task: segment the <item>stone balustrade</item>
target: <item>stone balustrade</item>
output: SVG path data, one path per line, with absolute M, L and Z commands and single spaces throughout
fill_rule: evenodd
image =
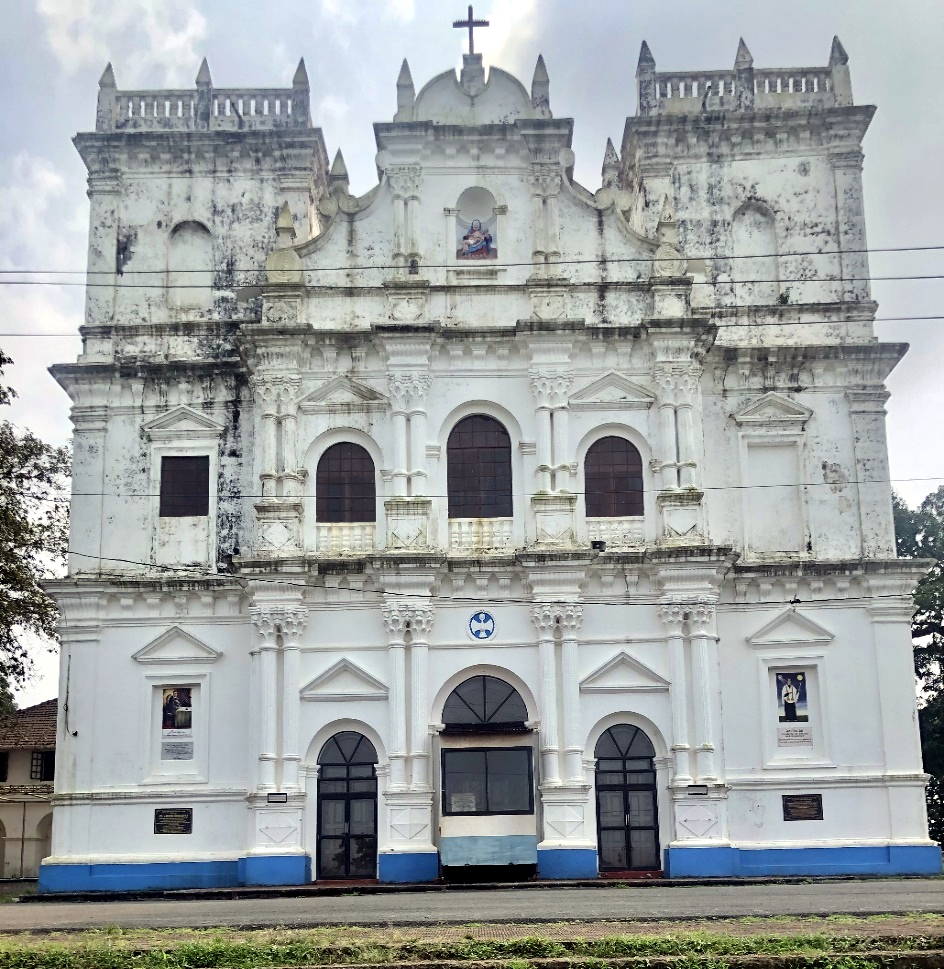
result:
M 321 555 L 356 555 L 372 551 L 375 546 L 376 523 L 371 522 L 361 523 L 317 523 L 316 528 L 316 552 Z
M 644 544 L 644 519 L 641 515 L 631 517 L 595 518 L 586 518 L 588 541 L 604 541 L 608 548 L 618 548 L 639 546 Z
M 513 544 L 513 518 L 472 518 L 474 519 L 455 518 L 449 520 L 449 546 L 451 551 L 469 551 L 508 547 Z

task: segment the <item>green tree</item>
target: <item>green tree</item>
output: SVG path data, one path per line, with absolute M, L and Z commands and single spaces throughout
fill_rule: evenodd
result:
M 893 494 L 893 506 L 898 556 L 933 559 L 936 563 L 921 580 L 914 593 L 915 610 L 912 621 L 915 669 L 921 691 L 919 715 L 924 766 L 931 779 L 927 791 L 928 814 L 931 837 L 944 842 L 944 485 L 922 500 L 917 510 L 910 509 L 899 496 Z
M 0 713 L 9 704 L 11 687 L 22 684 L 33 668 L 29 643 L 37 636 L 55 649 L 57 611 L 53 601 L 42 588 L 41 579 L 58 574 L 64 560 L 68 542 L 68 480 L 71 469 L 69 449 L 51 447 L 27 430 L 19 429 L 7 420 L 0 423 Z M 15 391 L 0 382 L 0 405 L 8 405 L 15 396 Z M 0 381 L 5 367 L 13 362 L 0 351 Z

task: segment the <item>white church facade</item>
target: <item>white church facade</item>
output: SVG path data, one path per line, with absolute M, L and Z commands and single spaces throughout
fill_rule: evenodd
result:
M 332 165 L 311 116 L 303 63 L 290 89 L 217 90 L 204 61 L 193 91 L 119 91 L 109 66 L 100 84 L 96 129 L 75 139 L 90 176 L 89 282 L 81 357 L 53 372 L 74 403 L 75 465 L 69 576 L 50 585 L 61 609 L 62 653 L 52 849 L 40 872 L 41 891 L 491 877 L 700 876 L 940 872 L 940 848 L 928 838 L 909 631 L 914 563 L 896 560 L 884 425 L 885 379 L 907 348 L 875 339 L 861 182 L 862 142 L 874 109 L 853 103 L 846 53 L 835 40 L 827 67 L 757 71 L 742 41 L 733 70 L 659 73 L 645 43 L 637 66 L 638 106 L 617 149 L 609 143 L 596 192 L 573 180 L 572 121 L 552 115 L 548 74 L 540 58 L 530 88 L 473 54 L 417 91 L 404 61 L 393 121 L 376 124 L 378 185 L 354 197 L 340 152 Z

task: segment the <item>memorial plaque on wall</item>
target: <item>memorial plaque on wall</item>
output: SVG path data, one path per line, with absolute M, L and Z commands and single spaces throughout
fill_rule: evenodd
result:
M 804 795 L 782 795 L 783 813 L 783 820 L 788 821 L 823 820 L 822 794 L 806 794 Z
M 175 808 L 173 809 L 154 809 L 154 834 L 192 834 L 193 808 Z

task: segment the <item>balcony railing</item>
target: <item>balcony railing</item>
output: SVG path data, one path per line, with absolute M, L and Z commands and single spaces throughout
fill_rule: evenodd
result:
M 317 523 L 316 528 L 316 550 L 319 555 L 356 555 L 371 551 L 375 544 L 376 523 L 371 522 L 361 523 Z
M 604 541 L 608 548 L 615 548 L 639 546 L 644 544 L 644 518 L 640 516 L 633 517 L 587 518 L 588 541 Z
M 449 539 L 450 549 L 454 551 L 481 551 L 510 547 L 513 541 L 513 518 L 455 518 L 449 520 Z

